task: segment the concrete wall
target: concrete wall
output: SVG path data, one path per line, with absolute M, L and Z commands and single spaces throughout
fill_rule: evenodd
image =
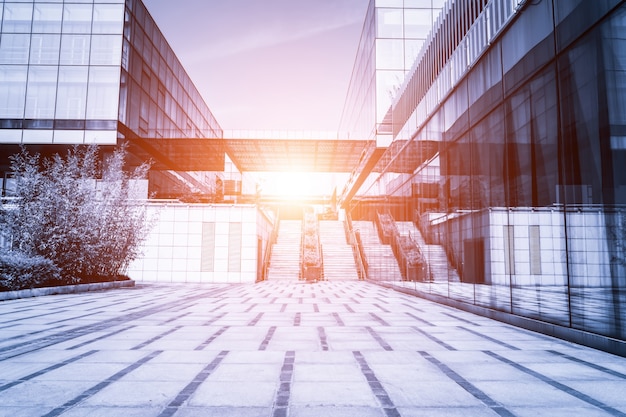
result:
M 135 281 L 178 282 L 245 283 L 253 282 L 257 279 L 258 249 L 260 244 L 265 249 L 272 227 L 271 220 L 254 205 L 218 205 L 170 203 L 150 203 L 149 212 L 155 219 L 154 226 L 144 244 L 143 255 L 129 266 L 127 273 Z

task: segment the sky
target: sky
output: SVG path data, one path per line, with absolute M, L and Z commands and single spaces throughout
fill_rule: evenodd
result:
M 183 0 L 175 2 L 168 0 L 143 0 L 146 6 L 223 129 L 228 130 L 293 130 L 334 131 L 338 128 L 369 0 Z

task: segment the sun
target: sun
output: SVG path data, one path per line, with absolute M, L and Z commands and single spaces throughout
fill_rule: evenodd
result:
M 304 172 L 275 172 L 271 173 L 264 173 L 261 180 L 261 194 L 268 196 L 273 196 L 290 200 L 301 200 L 315 196 L 323 196 L 329 194 L 329 184 L 314 173 Z

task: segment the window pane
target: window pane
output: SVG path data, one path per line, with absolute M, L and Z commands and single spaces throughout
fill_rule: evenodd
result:
M 121 4 L 94 4 L 93 29 L 93 33 L 101 33 L 120 34 L 122 33 L 124 17 L 124 6 Z
M 24 107 L 26 91 L 27 66 L 19 66 L 11 65 L 9 66 L 0 66 L 0 118 L 22 118 L 24 113 Z
M 121 55 L 122 37 L 118 35 L 95 35 L 92 37 L 91 54 L 91 59 L 90 63 L 93 65 L 114 65 L 119 66 L 121 62 Z
M 35 4 L 34 10 L 32 33 L 58 33 L 61 31 L 62 13 L 62 4 L 51 4 L 43 3 L 41 4 Z
M 90 35 L 62 35 L 60 61 L 61 65 L 87 65 L 89 61 L 90 39 Z
M 26 34 L 15 34 L 3 33 L 0 44 L 0 64 L 28 64 L 28 55 L 30 39 L 30 35 Z
M 64 8 L 63 25 L 63 33 L 91 33 L 92 9 L 92 5 L 82 4 L 66 4 Z
M 58 65 L 59 61 L 60 41 L 60 35 L 48 34 L 33 34 L 31 40 L 30 64 Z
M 31 31 L 33 4 L 23 3 L 4 3 L 4 18 L 2 30 L 5 33 L 17 32 L 22 33 L 27 33 Z
M 27 93 L 26 102 L 25 118 L 40 119 L 50 119 L 54 118 L 56 96 L 57 70 L 57 66 L 31 66 L 29 70 Z
M 87 86 L 87 67 L 60 67 L 59 72 L 56 115 L 56 119 L 85 119 L 85 109 Z
M 403 9 L 377 9 L 377 37 L 382 38 L 403 38 Z
M 403 40 L 399 39 L 376 39 L 376 69 L 397 69 L 401 70 L 404 69 L 404 49 Z
M 404 10 L 405 22 L 405 38 L 421 39 L 425 39 L 431 30 L 433 23 L 433 12 L 429 9 L 410 9 Z
M 87 114 L 87 119 L 94 119 L 113 120 L 117 119 L 118 111 L 120 76 L 120 69 L 117 67 L 94 67 L 90 68 L 88 93 Z

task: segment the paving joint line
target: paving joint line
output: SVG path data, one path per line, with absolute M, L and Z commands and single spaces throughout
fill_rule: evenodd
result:
M 477 323 L 471 321 L 457 316 L 453 314 L 446 312 L 442 312 L 442 314 L 452 318 L 459 321 L 475 326 L 480 327 L 481 325 Z
M 155 342 L 163 338 L 168 335 L 173 333 L 183 327 L 184 326 L 175 326 L 175 327 L 167 330 L 158 335 L 155 336 L 137 345 L 130 349 L 131 350 L 138 350 Z
M 73 399 L 60 406 L 41 417 L 56 417 L 64 413 L 69 409 L 75 406 L 81 402 L 97 393 L 141 366 L 147 362 L 153 359 L 163 351 L 155 351 L 130 365 L 103 381 L 88 389 Z
M 328 351 L 329 348 L 328 343 L 327 336 L 324 327 L 320 326 L 316 329 L 318 330 L 318 335 L 320 340 L 320 344 L 322 349 L 322 351 Z
M 457 328 L 464 330 L 470 333 L 502 346 L 512 350 L 517 350 L 517 351 L 521 350 L 521 349 L 515 346 L 514 346 L 502 341 L 483 334 L 472 330 L 462 326 L 457 326 Z
M 277 391 L 273 406 L 272 417 L 287 417 L 290 397 L 291 393 L 291 387 L 293 379 L 293 374 L 295 358 L 295 351 L 287 351 L 285 354 L 282 366 L 281 365 L 280 382 L 279 388 Z
M 221 363 L 226 356 L 228 355 L 229 351 L 221 351 L 212 362 L 207 365 L 203 370 L 199 372 L 191 382 L 184 388 L 179 393 L 165 408 L 157 417 L 170 417 L 177 413 L 181 407 L 195 392 L 198 388 L 213 372 Z
M 469 393 L 484 404 L 501 417 L 515 417 L 515 415 L 501 404 L 497 402 L 473 384 L 454 371 L 449 367 L 425 351 L 419 351 L 420 354 L 428 361 L 434 365 L 447 376 Z
M 422 323 L 428 326 L 435 327 L 436 327 L 434 324 L 415 315 L 409 312 L 405 312 L 405 314 Z
M 64 366 L 72 363 L 82 359 L 91 355 L 98 352 L 98 350 L 92 350 L 57 363 L 46 368 L 42 369 L 38 371 L 1 386 L 0 387 L 0 392 L 4 391 L 15 386 L 45 374 L 49 372 L 60 368 Z
M 333 312 L 332 314 L 336 321 L 338 326 L 342 327 L 346 325 L 345 324 L 337 312 Z
M 390 325 L 390 324 L 380 317 L 374 313 L 369 313 L 369 314 L 373 319 L 377 321 L 383 326 L 389 327 Z
M 38 339 L 7 346 L 0 348 L 0 361 L 35 351 L 49 346 L 67 341 L 93 332 L 100 331 L 130 321 L 140 319 L 159 312 L 170 310 L 182 304 L 187 304 L 203 298 L 211 297 L 215 294 L 226 292 L 232 289 L 231 285 L 211 290 L 172 302 L 161 305 L 149 307 L 143 310 L 108 319 L 50 335 Z M 66 310 L 61 310 L 56 313 L 68 311 Z M 138 307 L 145 307 L 144 304 Z
M 248 323 L 247 326 L 254 326 L 260 321 L 263 316 L 264 313 L 262 312 L 260 313 L 258 313 L 257 316 Z
M 555 380 L 520 364 L 510 360 L 491 351 L 484 351 L 484 353 L 523 372 L 534 377 L 551 386 L 578 399 L 609 413 L 613 416 L 626 417 L 626 413 L 620 411 L 577 390 Z
M 379 344 L 385 351 L 393 351 L 393 349 L 376 331 L 372 328 L 366 325 L 366 329 L 370 334 Z
M 441 340 L 416 326 L 412 326 L 411 328 L 416 331 L 423 335 L 432 341 L 447 349 L 448 350 L 452 351 L 456 351 L 457 349 L 446 343 Z
M 551 350 L 546 351 L 569 360 L 592 368 L 599 371 L 618 377 L 622 379 L 626 379 L 626 374 L 621 373 L 617 371 L 580 359 L 557 351 Z
M 118 334 L 136 327 L 135 325 L 131 325 L 114 331 L 90 340 L 83 342 L 67 348 L 67 350 L 73 350 L 87 345 L 107 338 L 114 335 Z
M 196 351 L 202 350 L 215 340 L 215 339 L 221 335 L 231 327 L 229 326 L 224 326 L 218 330 L 206 340 L 195 348 Z
M 401 415 L 385 389 L 380 382 L 360 351 L 353 351 L 353 355 L 357 362 L 363 375 L 368 383 L 369 387 L 373 394 L 377 399 L 386 417 L 401 417 Z
M 272 338 L 277 328 L 276 326 L 271 326 L 273 327 L 270 327 L 264 339 L 260 345 L 258 350 L 262 351 L 266 350 L 268 345 Z

